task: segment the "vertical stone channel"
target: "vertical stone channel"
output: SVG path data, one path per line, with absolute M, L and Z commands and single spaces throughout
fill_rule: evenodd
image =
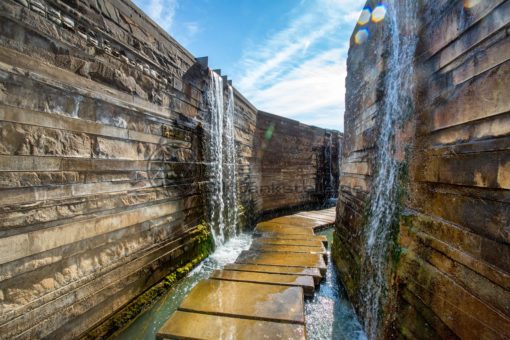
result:
M 208 216 L 209 222 L 216 247 L 220 246 L 231 237 L 237 234 L 237 193 L 236 158 L 234 128 L 234 97 L 233 88 L 228 84 L 227 91 L 227 102 L 225 106 L 223 78 L 214 71 L 210 71 L 209 85 L 206 94 L 206 99 L 210 116 L 210 139 L 206 146 L 209 165 L 209 197 L 208 202 L 209 208 Z
M 416 20 L 416 2 L 408 1 L 390 0 L 388 4 L 388 40 L 390 44 L 385 68 L 386 72 L 384 83 L 385 97 L 383 102 L 380 120 L 380 130 L 377 143 L 376 166 L 376 172 L 367 211 L 367 225 L 365 237 L 365 253 L 363 257 L 360 294 L 362 303 L 364 326 L 367 336 L 372 339 L 377 338 L 381 312 L 387 298 L 388 288 L 388 263 L 393 227 L 397 205 L 398 178 L 400 163 L 395 157 L 395 133 L 398 125 L 412 108 L 412 71 L 417 39 L 413 33 Z

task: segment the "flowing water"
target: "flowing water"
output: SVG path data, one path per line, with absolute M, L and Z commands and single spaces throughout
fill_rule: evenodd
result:
M 210 182 L 210 193 L 208 201 L 209 207 L 209 221 L 213 238 L 216 246 L 219 246 L 225 242 L 224 225 L 224 194 L 223 171 L 223 131 L 224 109 L 223 82 L 221 76 L 210 70 L 210 80 L 206 95 L 210 116 L 210 141 L 207 148 L 210 167 L 209 170 Z
M 319 288 L 315 293 L 314 298 L 305 300 L 305 314 L 308 339 L 313 340 L 323 340 L 327 339 L 342 340 L 362 340 L 366 339 L 365 335 L 352 306 L 348 299 L 346 292 L 340 281 L 335 267 L 329 253 L 330 249 L 328 249 L 328 258 L 327 273 L 325 278 L 321 283 Z M 328 239 L 328 244 L 330 248 L 333 240 L 333 229 L 317 233 L 320 235 L 325 235 Z
M 225 206 L 225 227 L 226 229 L 224 233 L 227 238 L 236 236 L 238 232 L 238 213 L 239 215 L 237 200 L 237 180 L 235 134 L 234 120 L 235 112 L 234 92 L 232 86 L 228 85 L 228 90 L 227 103 L 224 118 L 224 146 L 223 150 L 224 154 L 223 158 L 224 162 L 223 167 L 224 174 L 223 176 L 224 180 Z
M 235 138 L 234 115 L 235 111 L 234 94 L 232 86 L 227 86 L 227 101 L 225 106 L 224 99 L 224 88 L 223 79 L 216 73 L 210 70 L 210 80 L 206 95 L 210 116 L 210 140 L 206 147 L 210 166 L 209 172 L 210 176 L 210 193 L 208 201 L 209 207 L 209 221 L 215 245 L 220 246 L 231 237 L 235 237 L 238 232 L 237 180 L 236 171 L 236 157 Z
M 174 287 L 170 290 L 147 311 L 115 337 L 121 340 L 130 340 L 155 339 L 156 332 L 177 308 L 190 291 L 200 280 L 208 278 L 213 270 L 220 269 L 226 264 L 234 262 L 241 251 L 249 248 L 251 243 L 251 235 L 242 234 L 231 239 L 221 246 L 209 257 L 191 272 Z M 334 266 L 329 257 L 327 274 L 313 298 L 305 300 L 305 315 L 308 338 L 313 340 L 336 339 L 362 340 L 366 339 L 361 326 L 341 284 Z M 326 235 L 331 246 L 333 229 L 318 234 Z
M 146 339 L 153 340 L 157 331 L 170 316 L 178 307 L 189 292 L 200 280 L 208 278 L 212 271 L 216 269 L 221 269 L 224 265 L 234 262 L 241 251 L 246 250 L 250 247 L 251 241 L 251 236 L 246 234 L 240 234 L 239 236 L 231 239 L 221 246 L 216 249 L 214 253 L 205 260 L 162 297 L 147 311 L 139 317 L 119 334 L 115 338 L 123 340 L 139 340 Z
M 396 193 L 400 163 L 394 157 L 395 144 L 394 140 L 396 128 L 405 118 L 412 105 L 412 87 L 413 61 L 417 42 L 414 34 L 416 22 L 416 1 L 398 0 L 388 0 L 387 22 L 389 34 L 389 54 L 386 67 L 387 72 L 385 78 L 385 97 L 381 112 L 380 130 L 377 143 L 376 167 L 377 171 L 373 183 L 365 239 L 365 250 L 361 279 L 362 287 L 361 291 L 364 311 L 364 328 L 369 338 L 374 339 L 378 337 L 379 316 L 386 297 L 387 287 L 387 271 L 389 246 L 392 233 L 391 227 L 396 211 Z

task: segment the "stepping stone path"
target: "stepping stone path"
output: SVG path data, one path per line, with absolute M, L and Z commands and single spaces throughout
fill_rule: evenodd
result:
M 302 212 L 292 215 L 277 218 L 257 224 L 251 248 L 242 252 L 234 263 L 226 265 L 223 269 L 214 271 L 209 278 L 198 283 L 157 333 L 157 339 L 306 339 L 304 304 L 305 296 L 311 297 L 326 272 L 327 242 L 326 237 L 314 235 L 316 230 L 331 226 L 335 220 L 335 208 L 322 210 Z

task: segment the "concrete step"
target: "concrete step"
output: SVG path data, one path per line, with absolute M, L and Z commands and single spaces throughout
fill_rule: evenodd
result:
M 236 317 L 267 321 L 276 321 L 300 324 L 304 324 L 304 293 L 302 287 L 261 284 L 208 279 L 200 281 L 191 291 L 179 307 L 180 311 L 203 313 L 212 315 Z
M 287 339 L 306 340 L 306 331 L 304 325 L 288 323 L 234 318 L 230 317 L 178 311 L 171 316 L 157 333 L 157 339 L 202 339 L 206 340 L 229 339 Z
M 254 232 L 263 233 L 273 233 L 293 235 L 303 235 L 314 236 L 313 228 L 309 227 L 302 227 L 288 226 L 273 224 L 270 222 L 264 222 L 257 224 Z
M 322 241 L 316 240 L 292 240 L 286 239 L 270 238 L 261 237 L 253 239 L 252 244 L 263 244 L 282 245 L 305 246 L 318 248 L 325 251 L 326 250 L 324 246 Z
M 236 261 L 236 263 L 245 264 L 274 265 L 279 266 L 300 267 L 317 268 L 323 276 L 326 272 L 326 265 L 322 255 L 318 254 L 300 254 L 297 256 L 291 253 L 271 252 L 265 252 L 255 251 L 243 251 Z
M 268 238 L 288 240 L 292 240 L 296 241 L 297 240 L 316 241 L 320 241 L 325 245 L 323 246 L 327 247 L 328 241 L 326 237 L 321 235 L 317 236 L 315 235 L 311 236 L 309 235 L 291 234 L 275 233 L 263 232 L 265 233 L 260 233 L 256 235 L 253 236 L 255 236 L 254 240 L 261 238 Z
M 282 245 L 262 244 L 256 243 L 251 246 L 250 250 L 270 252 L 294 253 L 317 254 L 322 255 L 325 262 L 327 263 L 327 252 L 323 249 L 316 247 L 301 246 L 289 245 Z
M 232 281 L 244 282 L 259 283 L 279 285 L 290 286 L 295 286 L 302 287 L 305 295 L 309 297 L 313 297 L 315 289 L 314 279 L 310 276 L 286 275 L 271 273 L 263 273 L 239 271 L 221 270 L 216 270 L 211 274 L 210 279 L 216 279 Z
M 239 264 L 233 263 L 234 264 L 229 264 L 224 267 L 225 270 L 236 271 L 245 271 L 261 273 L 273 273 L 285 275 L 298 275 L 302 276 L 304 275 L 312 277 L 314 281 L 315 285 L 318 285 L 322 279 L 322 276 L 318 268 L 295 267 L 266 265 L 243 264 Z

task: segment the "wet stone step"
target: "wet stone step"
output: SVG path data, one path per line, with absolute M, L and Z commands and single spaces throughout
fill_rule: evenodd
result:
M 306 340 L 306 331 L 304 325 L 287 323 L 245 319 L 177 311 L 172 316 L 162 327 L 157 334 L 157 339 L 203 339 L 207 340 L 228 339 L 287 339 Z
M 282 245 L 305 246 L 318 248 L 322 250 L 326 250 L 322 242 L 323 241 L 315 240 L 290 240 L 286 239 L 270 238 L 260 237 L 258 238 L 254 238 L 252 244 L 263 244 Z
M 216 279 L 234 281 L 280 285 L 289 286 L 295 286 L 302 287 L 306 297 L 313 297 L 315 289 L 314 279 L 310 276 L 288 275 L 276 274 L 238 271 L 220 270 L 216 270 L 211 274 L 210 279 Z
M 262 222 L 258 224 L 255 229 L 255 232 L 264 233 L 273 233 L 293 235 L 303 235 L 314 236 L 313 228 L 307 227 L 300 227 L 288 226 L 276 225 L 269 223 Z
M 225 270 L 234 271 L 245 271 L 261 273 L 273 273 L 285 275 L 292 275 L 309 276 L 313 278 L 315 285 L 318 285 L 322 279 L 322 276 L 318 268 L 294 267 L 283 266 L 265 265 L 243 264 L 229 264 L 224 267 Z
M 326 237 L 322 236 L 314 236 L 294 234 L 290 235 L 289 234 L 275 233 L 269 233 L 263 232 L 265 233 L 261 233 L 254 235 L 254 240 L 258 240 L 260 238 L 267 238 L 287 240 L 299 241 L 303 240 L 310 241 L 318 241 L 322 242 L 325 247 L 327 247 L 328 241 Z
M 271 265 L 282 266 L 318 268 L 322 276 L 326 273 L 326 265 L 322 255 L 318 254 L 306 254 L 304 253 L 300 254 L 276 252 L 256 251 L 251 250 L 249 251 L 242 251 L 235 263 L 248 264 Z
M 317 254 L 322 255 L 323 259 L 327 264 L 327 252 L 323 249 L 316 247 L 301 246 L 289 245 L 284 245 L 262 244 L 256 243 L 251 246 L 250 250 L 261 251 L 274 252 L 291 253 L 295 253 L 302 254 L 300 253 L 311 254 Z
M 179 311 L 195 312 L 221 316 L 226 316 L 268 321 L 278 321 L 291 323 L 304 324 L 304 293 L 302 287 L 263 284 L 210 279 L 200 281 L 191 291 L 179 307 Z

